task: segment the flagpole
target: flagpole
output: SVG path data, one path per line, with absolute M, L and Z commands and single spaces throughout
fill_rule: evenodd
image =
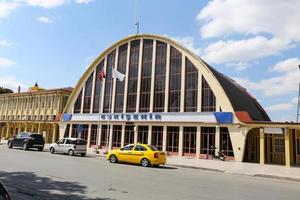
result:
M 111 110 L 111 102 L 112 104 L 111 100 L 112 100 L 113 81 L 112 75 L 113 71 L 113 67 L 112 66 L 111 75 L 110 73 L 111 78 L 110 91 L 109 106 L 109 110 L 110 114 L 112 113 Z M 108 119 L 108 124 L 109 130 L 106 137 L 106 152 L 108 152 L 109 145 L 109 141 L 110 129 L 113 127 L 110 127 L 110 116 Z

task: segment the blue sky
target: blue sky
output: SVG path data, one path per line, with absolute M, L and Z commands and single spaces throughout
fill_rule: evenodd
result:
M 167 0 L 163 1 L 155 0 L 149 1 L 141 0 L 9 0 L 0 0 L 0 85 L 14 89 L 19 85 L 25 90 L 37 81 L 43 88 L 54 88 L 70 86 L 74 86 L 86 68 L 94 58 L 110 45 L 128 35 L 135 33 L 135 17 L 140 21 L 140 32 L 166 35 L 178 41 L 195 52 L 202 58 L 221 72 L 227 75 L 245 87 L 261 103 L 273 120 L 295 120 L 296 116 L 298 84 L 300 80 L 300 71 L 297 67 L 300 63 L 300 25 L 300 12 L 296 9 L 300 7 L 300 2 L 296 0 L 285 1 L 235 0 L 197 1 Z M 135 15 L 135 1 L 137 10 Z

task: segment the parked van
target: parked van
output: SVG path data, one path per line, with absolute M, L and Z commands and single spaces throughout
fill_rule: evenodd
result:
M 81 156 L 85 156 L 87 151 L 87 141 L 79 138 L 64 138 L 55 143 L 51 144 L 50 148 L 50 152 L 53 154 L 54 153 L 60 153 L 67 154 L 71 156 L 75 155 L 76 154 L 80 154 Z

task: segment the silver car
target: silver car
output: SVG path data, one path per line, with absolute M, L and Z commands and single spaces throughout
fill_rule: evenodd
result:
M 87 141 L 82 139 L 76 138 L 64 138 L 55 143 L 51 144 L 50 148 L 50 152 L 53 154 L 54 153 L 59 153 L 68 154 L 71 156 L 75 155 L 76 154 L 80 154 L 81 156 L 85 156 L 87 151 Z

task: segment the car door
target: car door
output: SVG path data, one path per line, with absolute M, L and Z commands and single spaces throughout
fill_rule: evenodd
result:
M 76 142 L 76 140 L 66 139 L 65 144 L 63 146 L 63 151 L 64 153 L 68 153 L 69 149 L 73 148 L 72 147 L 72 145 L 73 147 Z
M 19 145 L 20 143 L 20 139 L 21 141 L 22 135 L 24 133 L 18 133 L 14 139 L 12 141 L 12 145 L 15 146 L 21 146 Z
M 62 139 L 58 141 L 55 146 L 55 151 L 61 153 L 63 152 L 63 147 L 65 140 L 66 139 Z
M 132 161 L 132 153 L 134 146 L 135 145 L 128 145 L 120 149 L 118 157 L 119 161 L 123 162 L 127 162 L 131 163 Z
M 144 155 L 147 150 L 144 146 L 140 145 L 136 145 L 134 148 L 133 152 L 132 150 L 131 158 L 133 163 L 138 164 L 139 164 L 141 159 Z

